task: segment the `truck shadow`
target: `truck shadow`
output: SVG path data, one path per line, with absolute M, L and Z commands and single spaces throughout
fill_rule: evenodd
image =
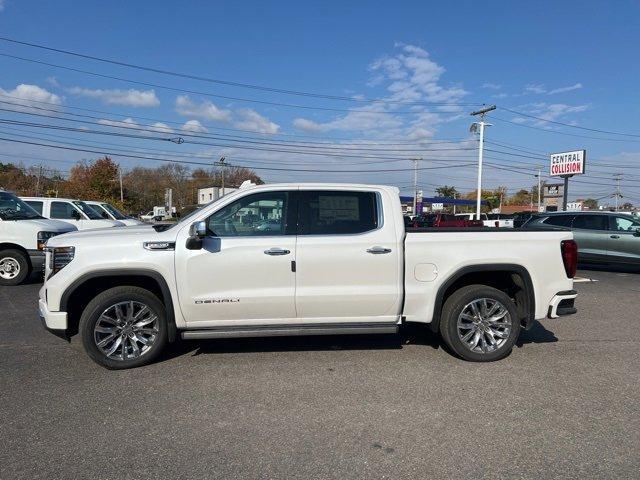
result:
M 519 348 L 526 344 L 535 343 L 553 343 L 558 341 L 558 339 L 553 332 L 545 328 L 541 322 L 535 320 L 530 330 L 522 330 L 515 345 Z
M 262 352 L 355 350 L 388 350 L 401 349 L 406 345 L 420 345 L 437 349 L 441 348 L 452 355 L 450 349 L 442 343 L 440 335 L 432 332 L 427 326 L 419 325 L 403 325 L 398 334 L 370 335 L 339 335 L 245 338 L 218 339 L 178 341 L 169 345 L 159 361 L 167 360 L 186 355 L 191 355 Z M 522 330 L 515 346 L 520 348 L 527 344 L 536 343 L 553 343 L 559 341 L 554 333 L 546 328 L 536 320 L 530 330 Z
M 305 336 L 221 339 L 178 341 L 170 345 L 159 361 L 189 355 L 259 352 L 304 351 L 356 350 L 370 350 L 383 349 L 387 350 L 402 349 L 404 345 L 425 345 L 437 350 L 441 345 L 439 335 L 433 333 L 425 326 L 403 325 L 398 334 Z

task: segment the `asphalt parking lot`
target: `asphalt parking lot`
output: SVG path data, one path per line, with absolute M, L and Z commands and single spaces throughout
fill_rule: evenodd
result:
M 520 336 L 519 345 L 507 359 L 493 364 L 470 364 L 454 358 L 440 347 L 438 338 L 422 330 L 412 330 L 397 336 L 301 338 L 184 342 L 176 345 L 155 365 L 116 373 L 98 367 L 73 346 L 41 329 L 36 304 L 38 282 L 16 287 L 0 287 L 0 366 L 1 424 L 0 475 L 3 479 L 112 478 L 143 479 L 239 478 L 638 478 L 640 470 L 640 274 L 582 271 L 578 274 L 598 281 L 577 284 L 579 313 L 568 318 L 544 321 Z

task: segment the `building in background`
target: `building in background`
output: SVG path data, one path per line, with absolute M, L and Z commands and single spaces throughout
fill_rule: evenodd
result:
M 208 187 L 198 188 L 198 205 L 204 205 L 213 201 L 217 200 L 223 196 L 222 192 L 222 188 L 217 186 L 212 186 Z M 237 188 L 225 187 L 224 190 L 224 195 L 228 194 L 238 189 Z

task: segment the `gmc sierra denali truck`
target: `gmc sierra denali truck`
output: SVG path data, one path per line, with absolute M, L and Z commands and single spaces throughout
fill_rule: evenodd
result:
M 254 186 L 245 183 L 240 189 L 190 214 L 173 226 L 161 225 L 81 231 L 48 240 L 46 278 L 40 293 L 39 312 L 48 329 L 69 335 L 78 334 L 85 352 L 98 364 L 115 370 L 147 364 L 156 358 L 168 342 L 183 339 L 304 335 L 394 333 L 405 322 L 425 323 L 461 358 L 472 361 L 493 361 L 508 355 L 521 330 L 536 320 L 575 312 L 573 282 L 577 253 L 571 232 L 477 228 L 405 230 L 397 187 L 341 184 L 287 184 Z

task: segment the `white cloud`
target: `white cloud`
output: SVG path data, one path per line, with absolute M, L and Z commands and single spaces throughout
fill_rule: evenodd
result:
M 148 126 L 149 129 L 152 130 L 162 133 L 172 133 L 174 132 L 173 128 L 164 123 L 160 122 L 156 122 Z
M 502 85 L 489 82 L 488 82 L 481 84 L 481 88 L 493 90 L 500 90 L 502 87 Z
M 562 87 L 550 90 L 546 95 L 550 95 L 567 92 L 583 88 L 581 83 L 577 83 L 575 84 L 570 86 Z
M 4 0 L 0 0 L 0 11 L 3 11 L 5 7 L 5 4 Z
M 34 107 L 43 107 L 37 102 L 42 102 L 55 105 L 61 105 L 62 101 L 61 97 L 47 90 L 35 85 L 25 84 L 20 84 L 13 89 L 8 91 L 0 88 L 0 95 L 11 97 L 6 99 L 7 102 L 16 103 L 12 108 L 15 110 L 26 111 L 32 111 L 36 109 L 30 107 L 30 105 Z
M 185 123 L 181 128 L 184 132 L 199 133 L 206 133 L 208 130 L 197 120 L 190 120 L 186 122 Z
M 548 92 L 545 86 L 541 84 L 529 84 L 525 86 L 525 93 L 539 94 L 543 94 Z
M 542 127 L 549 127 L 548 121 L 559 121 L 568 122 L 563 118 L 570 114 L 583 112 L 589 109 L 589 105 L 570 105 L 559 103 L 550 104 L 543 102 L 520 106 L 519 110 L 536 117 L 542 120 L 530 119 L 526 117 L 516 117 L 512 119 L 514 122 L 521 123 L 531 122 L 534 125 Z
M 110 120 L 106 119 L 102 119 L 98 120 L 98 123 L 108 126 L 120 127 L 129 128 L 135 128 L 139 127 L 138 123 L 131 118 L 126 118 L 125 120 L 119 121 Z
M 60 85 L 56 77 L 54 76 L 50 76 L 45 79 L 45 80 L 48 84 L 54 87 L 60 87 Z
M 279 125 L 269 120 L 252 109 L 244 109 L 237 112 L 236 114 L 241 118 L 233 123 L 236 128 L 268 134 L 274 134 L 278 132 L 280 128 Z
M 222 109 L 219 108 L 210 101 L 204 101 L 197 103 L 191 100 L 189 96 L 185 95 L 180 95 L 176 98 L 175 105 L 175 109 L 178 114 L 184 116 L 189 116 L 203 118 L 208 120 L 228 122 L 231 118 L 231 111 Z
M 106 104 L 122 105 L 134 107 L 153 107 L 158 106 L 160 102 L 153 89 L 144 91 L 132 89 L 125 90 L 115 89 L 92 89 L 77 87 L 73 87 L 67 90 L 72 94 L 79 96 L 97 99 Z
M 319 132 L 338 130 L 378 134 L 381 138 L 400 135 L 409 135 L 413 138 L 427 138 L 434 135 L 436 125 L 449 119 L 448 114 L 459 113 L 460 107 L 453 105 L 426 105 L 430 102 L 455 104 L 469 93 L 459 84 L 442 84 L 442 77 L 446 72 L 445 68 L 434 61 L 426 50 L 418 46 L 403 44 L 396 44 L 397 51 L 394 55 L 381 57 L 370 64 L 369 69 L 372 75 L 368 85 L 378 87 L 384 85 L 388 95 L 378 103 L 354 107 L 351 111 L 335 119 L 322 122 L 306 118 L 297 118 L 292 122 L 295 128 L 308 132 Z M 401 116 L 395 112 L 400 110 L 411 111 L 413 115 Z
M 0 88 L 0 94 L 10 96 L 17 100 L 43 102 L 51 103 L 57 105 L 62 104 L 62 99 L 57 95 L 47 90 L 35 85 L 25 84 L 20 84 L 12 90 L 7 91 Z

